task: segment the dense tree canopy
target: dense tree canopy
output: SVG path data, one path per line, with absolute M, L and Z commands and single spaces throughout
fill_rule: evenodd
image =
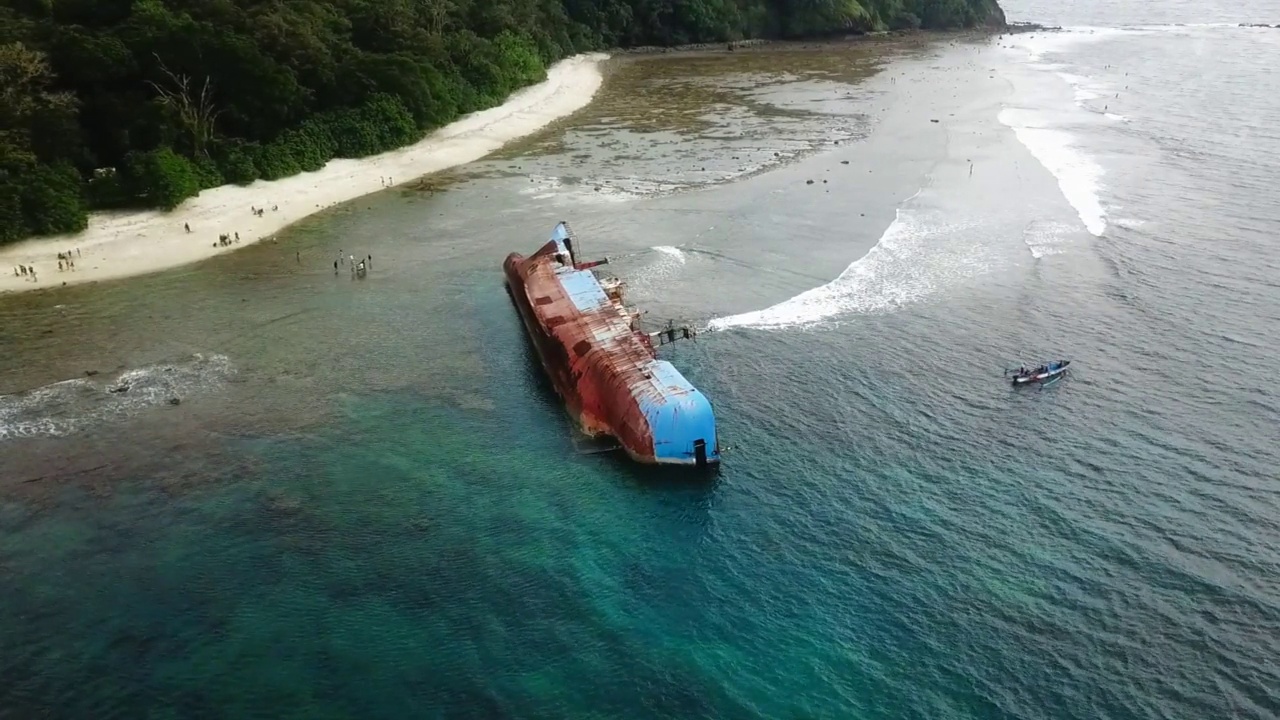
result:
M 546 65 L 568 54 L 601 48 L 720 41 L 757 37 L 793 37 L 860 30 L 970 26 L 998 16 L 995 0 L 0 0 L 0 243 L 29 235 L 75 231 L 85 227 L 88 209 L 134 205 L 171 208 L 205 187 L 275 178 L 322 167 L 330 158 L 367 156 L 403 145 L 462 114 L 501 102 L 511 91 L 544 78 Z

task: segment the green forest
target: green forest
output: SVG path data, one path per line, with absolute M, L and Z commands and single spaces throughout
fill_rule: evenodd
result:
M 460 115 L 500 103 L 514 90 L 544 78 L 547 66 L 562 57 L 589 50 L 916 28 L 950 28 L 1004 21 L 995 0 L 0 0 L 0 242 L 84 229 L 90 210 L 129 207 L 172 208 L 207 187 L 281 177 L 321 168 L 330 158 L 367 156 L 408 144 Z

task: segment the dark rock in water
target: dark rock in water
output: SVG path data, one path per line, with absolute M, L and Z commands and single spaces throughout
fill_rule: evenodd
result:
M 95 376 L 99 374 L 99 370 L 87 370 L 86 369 L 85 374 L 87 377 L 91 377 Z
M 1058 26 L 1045 26 L 1040 24 L 1027 22 L 1015 22 L 1013 23 L 1008 23 L 1005 28 L 1005 32 L 1012 34 L 1035 32 L 1053 32 L 1062 31 L 1062 27 Z
M 814 184 L 814 180 L 811 179 L 806 181 L 806 184 L 810 185 Z
M 169 405 L 179 405 L 181 401 L 178 397 L 173 397 L 168 400 Z

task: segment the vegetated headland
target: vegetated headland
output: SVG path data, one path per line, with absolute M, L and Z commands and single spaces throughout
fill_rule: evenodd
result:
M 547 79 L 547 68 L 561 58 L 601 49 L 733 42 L 761 38 L 798 38 L 889 30 L 1005 26 L 997 0 L 678 0 L 671 2 L 652 0 L 357 0 L 276 2 L 161 0 L 0 0 L 0 245 L 34 236 L 76 233 L 88 227 L 90 211 L 175 208 L 204 189 L 273 180 L 320 169 L 333 158 L 362 158 L 409 145 L 465 114 L 498 105 L 514 91 Z

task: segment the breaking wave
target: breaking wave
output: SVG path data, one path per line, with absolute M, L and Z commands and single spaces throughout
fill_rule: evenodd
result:
M 234 371 L 228 358 L 218 354 L 207 356 L 196 354 L 186 361 L 169 364 L 160 364 L 126 371 L 105 380 L 96 377 L 65 380 L 23 392 L 0 396 L 0 442 L 20 438 L 65 436 L 102 422 L 124 419 L 148 408 L 164 405 L 174 398 L 186 398 L 224 384 Z
M 1101 236 L 1106 230 L 1106 214 L 1098 197 L 1103 169 L 1089 157 L 1075 147 L 1073 136 L 1067 131 L 1046 127 L 1035 112 L 1016 108 L 1005 108 L 998 114 L 999 121 L 1013 130 L 1017 138 L 1056 179 L 1064 195 L 1091 234 Z
M 956 280 L 977 274 L 988 266 L 975 246 L 965 244 L 956 233 L 970 225 L 926 222 L 910 211 L 899 209 L 895 219 L 868 253 L 851 264 L 834 280 L 767 308 L 711 320 L 708 326 L 712 331 L 733 328 L 779 329 L 818 325 L 842 315 L 888 312 L 923 299 Z

